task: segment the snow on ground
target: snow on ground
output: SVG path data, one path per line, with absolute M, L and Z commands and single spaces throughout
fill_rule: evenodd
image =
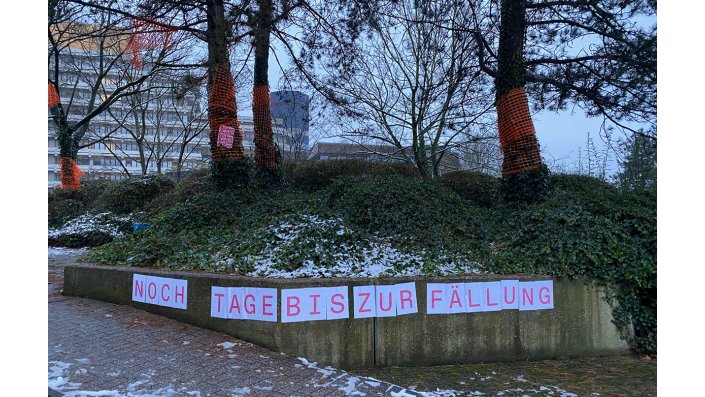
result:
M 239 388 L 235 388 L 231 389 L 232 394 L 230 395 L 233 397 L 239 397 L 244 396 L 248 394 L 250 394 L 251 390 L 249 387 L 243 387 Z
M 466 258 L 441 254 L 427 254 L 423 251 L 411 252 L 394 247 L 387 239 L 379 237 L 363 238 L 345 225 L 341 218 L 324 219 L 314 215 L 301 215 L 292 219 L 259 230 L 250 244 L 260 244 L 256 252 L 242 256 L 241 246 L 227 246 L 215 255 L 215 267 L 220 269 L 245 268 L 252 268 L 248 275 L 262 277 L 288 278 L 375 277 L 404 276 L 414 276 L 432 273 L 442 275 L 465 274 L 481 274 L 480 265 Z M 292 267 L 291 262 L 294 256 L 301 261 Z
M 79 388 L 81 384 L 79 383 L 73 383 L 69 382 L 69 376 L 71 364 L 59 361 L 49 361 L 49 377 L 48 386 L 53 389 L 58 390 L 74 390 Z
M 416 396 L 431 397 L 482 396 L 513 397 L 578 397 L 577 395 L 555 386 L 540 386 L 536 388 L 510 388 L 490 394 L 468 390 L 451 390 L 419 391 L 413 387 L 406 388 L 396 385 L 382 382 L 370 377 L 357 376 L 329 366 L 319 367 L 317 363 L 303 358 L 297 358 L 302 364 L 294 364 L 295 368 L 304 366 L 315 371 L 318 376 L 308 380 L 304 389 L 298 391 L 297 395 L 303 396 L 314 393 L 321 388 L 331 388 L 352 397 L 362 397 L 380 392 L 393 397 L 412 397 Z M 165 397 L 177 394 L 200 397 L 202 392 L 183 385 L 157 385 L 153 379 L 157 374 L 154 370 L 141 374 L 139 378 L 129 382 L 125 390 L 79 390 L 82 384 L 70 381 L 70 376 L 86 369 L 82 366 L 91 364 L 84 359 L 78 359 L 71 363 L 56 361 L 49 361 L 48 382 L 50 388 L 62 392 L 65 397 Z M 268 385 L 254 386 L 254 390 L 246 386 L 229 388 L 229 395 L 243 397 L 253 394 L 259 394 L 273 389 L 271 381 Z M 224 342 L 217 345 L 228 351 L 238 345 L 231 342 Z M 197 387 L 193 380 L 184 380 L 185 384 Z M 113 376 L 117 373 L 108 373 L 107 376 Z
M 122 217 L 114 215 L 108 212 L 94 214 L 92 213 L 86 213 L 68 221 L 61 228 L 50 228 L 48 231 L 48 238 L 56 238 L 62 235 L 83 235 L 96 232 L 108 234 L 113 237 L 119 237 L 125 234 L 118 229 L 122 225 L 132 225 L 133 219 L 130 215 Z
M 223 349 L 230 351 L 231 351 L 232 348 L 238 345 L 238 344 L 231 342 L 224 342 L 217 345 L 223 347 Z
M 154 389 L 154 385 L 152 385 L 152 378 L 156 373 L 152 370 L 145 374 L 141 374 L 140 378 L 132 382 L 127 385 L 127 390 L 123 392 L 116 390 L 79 390 L 82 383 L 70 382 L 70 375 L 86 371 L 87 369 L 81 367 L 81 364 L 89 364 L 88 359 L 77 359 L 75 363 L 67 363 L 59 361 L 49 361 L 48 382 L 48 387 L 56 391 L 61 392 L 64 397 L 171 397 L 175 394 L 177 390 L 171 385 Z M 178 391 L 186 393 L 189 395 L 200 396 L 200 392 L 196 391 L 187 391 L 183 387 Z M 117 373 L 109 373 L 105 375 L 112 376 Z M 72 372 L 72 367 L 78 368 Z
M 322 368 L 315 362 L 311 362 L 304 358 L 300 357 L 298 359 L 305 366 L 311 369 L 315 369 L 317 373 L 321 374 L 319 380 L 312 384 L 306 384 L 310 389 L 322 387 L 332 387 L 343 392 L 348 396 L 367 396 L 365 390 L 371 387 L 378 387 L 381 383 L 375 379 L 366 377 L 360 377 L 349 374 L 345 371 L 328 366 Z
M 48 256 L 49 260 L 61 258 L 69 256 L 74 256 L 86 252 L 87 248 L 74 248 L 52 247 L 48 247 Z
M 396 385 L 388 384 L 386 391 L 391 397 L 412 397 L 416 396 L 431 397 L 489 396 L 506 397 L 542 397 L 546 396 L 555 397 L 578 397 L 577 395 L 555 386 L 541 386 L 537 388 L 509 388 L 489 395 L 479 391 L 466 390 L 438 389 L 434 391 L 425 391 L 415 390 L 413 386 L 407 389 Z M 298 357 L 299 361 L 308 368 L 315 369 L 321 376 L 320 380 L 311 386 L 315 388 L 323 386 L 332 386 L 350 396 L 363 396 L 367 395 L 365 386 L 377 387 L 381 385 L 380 381 L 373 378 L 350 375 L 345 371 L 333 368 L 329 366 L 322 368 L 315 362 L 311 362 L 304 358 Z M 298 367 L 302 364 L 294 364 Z

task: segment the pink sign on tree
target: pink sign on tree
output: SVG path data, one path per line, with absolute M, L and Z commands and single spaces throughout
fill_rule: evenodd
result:
M 217 143 L 218 146 L 223 146 L 229 148 L 229 149 L 233 147 L 235 129 L 233 127 L 225 125 L 221 125 L 219 128 Z

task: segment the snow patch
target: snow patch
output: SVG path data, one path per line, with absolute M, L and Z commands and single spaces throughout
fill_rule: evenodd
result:
M 365 396 L 366 394 L 358 390 L 357 389 L 357 385 L 360 381 L 359 378 L 350 376 L 347 380 L 347 382 L 344 387 L 339 387 L 338 390 L 345 392 L 349 396 Z
M 72 364 L 59 361 L 49 361 L 48 383 L 48 387 L 58 391 L 69 390 L 74 390 L 80 387 L 81 383 L 75 383 L 69 382 L 69 368 Z
M 245 395 L 250 394 L 251 390 L 249 387 L 243 387 L 241 388 L 234 388 L 230 391 L 234 394 L 231 394 L 231 397 L 240 397 Z
M 321 218 L 315 215 L 300 215 L 292 219 L 257 230 L 252 241 L 226 246 L 214 255 L 215 261 L 215 268 L 224 270 L 241 268 L 254 269 L 246 274 L 253 276 L 282 278 L 361 277 L 417 276 L 428 274 L 429 270 L 438 275 L 477 274 L 482 273 L 479 264 L 466 258 L 440 254 L 429 255 L 424 251 L 412 252 L 394 247 L 387 238 L 379 237 L 362 238 L 353 230 L 346 226 L 341 218 Z M 292 271 L 290 261 L 293 251 L 301 262 Z M 256 247 L 255 252 L 242 256 L 243 249 L 249 245 Z
M 48 231 L 48 236 L 50 239 L 68 235 L 81 236 L 86 236 L 92 233 L 101 233 L 109 235 L 115 238 L 125 235 L 120 231 L 120 227 L 132 224 L 134 220 L 132 215 L 121 217 L 108 212 L 94 214 L 92 213 L 86 213 L 68 221 L 61 228 L 50 228 Z M 52 252 L 50 248 L 49 255 L 51 256 Z
M 223 347 L 223 349 L 228 350 L 232 349 L 233 347 L 237 346 L 237 344 L 232 342 L 223 342 L 216 345 L 219 346 Z M 186 342 L 185 344 L 187 344 Z
M 48 247 L 48 259 L 54 259 L 62 257 L 71 256 L 75 256 L 80 255 L 86 252 L 88 250 L 85 248 L 74 248 L 52 247 Z

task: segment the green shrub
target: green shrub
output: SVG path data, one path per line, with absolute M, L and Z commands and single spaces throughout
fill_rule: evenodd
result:
M 228 231 L 216 228 L 204 229 L 183 229 L 167 235 L 150 228 L 136 235 L 128 235 L 103 246 L 94 249 L 85 257 L 89 261 L 99 263 L 142 267 L 147 266 L 155 266 L 170 269 L 185 269 L 212 270 L 208 267 L 215 250 L 227 241 Z
M 463 252 L 475 246 L 484 233 L 480 223 L 476 221 L 477 212 L 454 192 L 438 182 L 419 178 L 396 175 L 383 176 L 347 177 L 336 179 L 330 188 L 327 205 L 347 221 L 368 231 L 393 240 L 398 243 L 429 249 L 441 249 L 453 247 Z
M 325 160 L 306 163 L 301 163 L 285 164 L 284 169 L 285 177 L 290 185 L 296 188 L 301 188 L 307 190 L 317 190 L 329 186 L 335 178 L 346 176 L 371 175 L 408 175 L 406 176 L 418 175 L 418 171 L 413 167 L 404 163 L 383 163 L 358 160 Z
M 288 215 L 310 210 L 320 205 L 320 194 L 311 194 L 303 195 L 297 192 L 280 192 L 274 195 L 270 189 L 261 189 L 251 186 L 221 190 L 209 185 L 198 187 L 200 182 L 192 181 L 181 185 L 184 196 L 178 196 L 166 201 L 174 203 L 168 205 L 164 202 L 165 207 L 149 217 L 148 222 L 152 223 L 148 230 L 135 236 L 119 239 L 90 253 L 90 260 L 98 262 L 139 266 L 159 265 L 160 267 L 211 270 L 213 254 L 242 233 L 249 233 Z M 193 196 L 188 196 L 189 186 L 196 192 Z M 168 194 L 174 194 L 178 187 Z
M 610 287 L 615 324 L 625 333 L 630 323 L 634 325 L 636 336 L 633 340 L 638 350 L 656 352 L 656 211 L 655 198 L 636 194 L 623 194 L 608 186 L 602 186 L 601 190 L 583 187 L 598 182 L 579 178 L 574 178 L 568 185 L 565 180 L 559 182 L 559 187 L 550 198 L 539 204 L 514 207 L 504 207 L 497 209 L 497 218 L 501 220 L 497 227 L 490 268 L 499 273 L 515 273 L 520 272 L 549 274 L 558 277 L 586 276 L 590 280 Z M 600 199 L 586 200 L 584 196 L 593 194 Z
M 506 175 L 501 178 L 500 191 L 501 195 L 506 202 L 511 203 L 534 203 L 542 200 L 550 194 L 551 188 L 551 180 L 549 177 L 550 173 L 546 165 L 542 165 L 540 168 L 518 172 L 510 175 Z
M 145 211 L 152 213 L 156 213 L 184 202 L 190 198 L 195 196 L 201 193 L 214 190 L 214 184 L 207 169 L 198 169 L 191 171 L 181 179 L 175 182 L 174 188 L 160 194 L 148 203 L 145 207 Z
M 254 173 L 252 161 L 249 157 L 242 160 L 227 160 L 227 159 L 217 163 L 211 161 L 210 170 L 210 174 L 215 186 L 220 190 L 247 186 L 250 182 Z
M 77 216 L 83 213 L 87 210 L 86 205 L 81 201 L 74 199 L 65 199 L 57 200 L 50 197 L 48 205 L 48 221 L 49 227 L 58 227 L 68 220 Z
M 609 183 L 597 178 L 591 176 L 571 174 L 553 174 L 550 176 L 553 186 L 557 189 L 575 194 L 582 198 L 587 197 L 598 192 L 603 192 L 607 191 L 617 193 L 617 188 Z
M 163 194 L 170 190 L 174 187 L 174 181 L 169 177 L 162 175 L 149 175 L 151 176 L 135 177 L 115 182 L 109 185 L 100 195 L 95 202 L 94 209 L 100 211 L 106 211 L 118 214 L 126 214 L 143 209 L 147 203 L 159 195 Z
M 78 189 L 62 189 L 58 187 L 49 190 L 48 199 L 48 222 L 50 227 L 56 227 L 60 226 L 67 221 L 89 210 L 94 204 L 97 198 L 113 181 L 83 181 Z
M 499 179 L 483 173 L 468 171 L 454 171 L 442 175 L 441 180 L 443 184 L 455 191 L 461 197 L 480 207 L 488 208 L 492 206 L 496 199 L 498 193 L 499 183 Z

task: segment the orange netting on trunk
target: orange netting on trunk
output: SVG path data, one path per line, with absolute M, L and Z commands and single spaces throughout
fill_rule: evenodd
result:
M 49 83 L 48 84 L 48 108 L 50 109 L 60 104 L 60 98 L 53 84 Z
M 129 41 L 125 50 L 126 55 L 128 55 L 132 64 L 137 68 L 142 68 L 142 51 L 158 49 L 167 49 L 171 48 L 173 44 L 172 37 L 176 29 L 172 27 L 166 27 L 158 24 L 153 21 L 136 19 L 132 21 L 132 30 Z
M 254 86 L 252 103 L 253 109 L 254 138 L 255 150 L 255 168 L 260 169 L 268 169 L 272 170 L 276 169 L 276 158 L 271 115 L 270 107 L 271 97 L 268 84 Z
M 227 64 L 212 66 L 208 87 L 208 118 L 210 129 L 210 144 L 212 160 L 215 164 L 225 160 L 245 160 L 245 155 L 242 142 L 243 134 L 237 118 L 237 112 L 234 82 Z M 219 134 L 232 134 L 232 143 L 230 147 L 218 143 Z M 221 142 L 230 141 L 230 137 L 221 136 Z M 221 129 L 221 125 L 227 127 Z
M 498 119 L 498 126 L 500 142 L 500 146 L 504 156 L 503 167 L 503 175 L 508 175 L 528 170 L 540 168 L 541 162 L 540 149 L 529 110 L 527 94 L 522 86 L 511 90 L 499 99 L 496 104 Z
M 83 173 L 78 166 L 75 160 L 69 157 L 61 156 L 59 158 L 59 171 L 62 189 L 75 189 L 80 187 L 80 179 Z

